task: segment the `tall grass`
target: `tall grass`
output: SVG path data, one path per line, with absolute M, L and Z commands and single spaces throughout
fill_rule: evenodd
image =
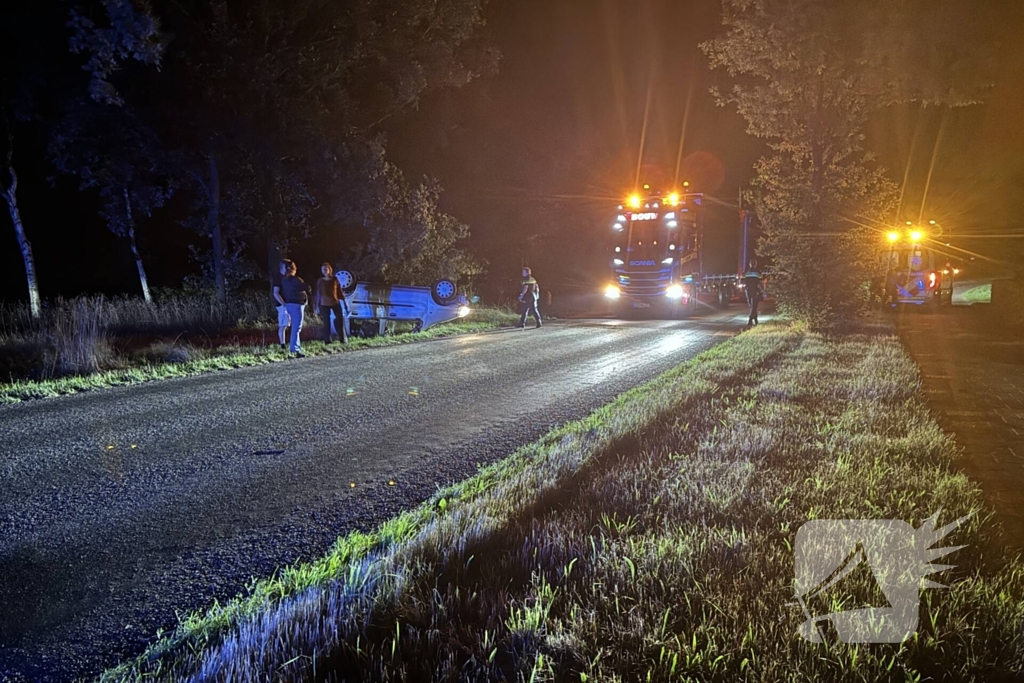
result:
M 206 299 L 189 304 L 189 299 L 167 297 L 150 308 L 140 301 L 83 298 L 59 303 L 47 309 L 43 318 L 37 322 L 17 307 L 0 308 L 0 319 L 8 336 L 0 335 L 0 380 L 0 404 L 70 394 L 90 390 L 287 360 L 288 355 L 280 351 L 277 343 L 276 318 L 261 317 L 265 309 L 261 300 L 250 298 L 219 310 Z M 304 341 L 303 348 L 305 355 L 322 355 L 413 342 L 484 331 L 513 324 L 519 319 L 505 310 L 482 308 L 469 317 L 412 334 L 412 323 L 393 323 L 387 337 L 351 338 L 346 346 L 327 345 L 319 341 Z M 312 313 L 306 319 L 304 338 L 320 329 L 320 318 Z
M 970 544 L 953 558 L 948 590 L 925 592 L 918 633 L 903 645 L 810 644 L 796 636 L 803 616 L 793 604 L 793 541 L 800 524 L 815 518 L 894 518 L 917 524 L 943 507 L 943 522 L 983 507 L 979 489 L 956 468 L 957 449 L 920 404 L 918 371 L 894 338 L 874 334 L 824 338 L 791 327 L 763 326 L 634 391 L 582 421 L 568 425 L 376 531 L 343 539 L 330 556 L 255 585 L 250 596 L 191 618 L 144 657 L 108 674 L 104 680 L 277 681 L 519 680 L 590 681 L 911 681 L 924 680 L 1013 681 L 1024 675 L 1024 564 L 1001 553 L 995 527 L 984 513 L 957 532 L 956 544 Z M 869 582 L 855 576 L 846 587 L 853 602 L 870 598 Z
M 32 319 L 27 304 L 0 304 L 0 339 L 9 339 L 41 333 L 52 334 L 60 332 L 59 320 L 73 311 L 88 311 L 107 332 L 114 335 L 216 334 L 228 329 L 275 324 L 275 313 L 268 295 L 251 292 L 234 295 L 223 305 L 210 296 L 167 290 L 159 293 L 151 305 L 136 297 L 105 298 L 98 296 L 85 296 L 72 299 L 58 299 L 44 305 L 40 319 Z
M 106 347 L 106 323 L 102 296 L 93 299 L 79 298 L 57 309 L 53 315 L 50 329 L 54 340 L 54 374 L 59 376 L 92 374 L 100 369 L 100 358 Z
M 0 304 L 0 377 L 12 382 L 20 380 L 45 380 L 64 377 L 91 375 L 103 371 L 122 369 L 135 363 L 131 353 L 121 350 L 137 341 L 143 343 L 160 338 L 173 340 L 202 338 L 208 340 L 230 330 L 273 326 L 273 310 L 264 297 L 251 294 L 235 297 L 223 306 L 211 298 L 195 295 L 168 293 L 148 305 L 142 299 L 125 297 L 109 299 L 99 296 L 84 296 L 69 300 L 61 299 L 45 304 L 40 318 L 32 318 L 26 305 Z

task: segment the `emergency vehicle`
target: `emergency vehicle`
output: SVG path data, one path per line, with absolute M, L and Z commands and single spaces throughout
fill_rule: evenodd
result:
M 925 236 L 922 231 L 912 229 L 906 232 L 894 231 L 888 234 L 889 249 L 881 255 L 887 279 L 891 270 L 895 278 L 897 302 L 901 304 L 921 305 L 930 304 L 935 306 L 951 304 L 954 282 L 960 274 L 960 269 L 947 262 L 944 266 L 940 265 L 941 257 L 931 248 L 925 245 Z M 885 298 L 889 297 L 886 291 Z

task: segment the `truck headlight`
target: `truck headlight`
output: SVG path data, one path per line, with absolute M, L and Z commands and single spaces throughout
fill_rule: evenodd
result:
M 464 305 L 458 309 L 458 315 L 460 318 L 464 318 L 468 316 L 471 312 L 470 306 Z
M 666 296 L 671 299 L 681 299 L 684 295 L 684 291 L 682 285 L 678 284 L 674 284 L 669 286 L 666 292 Z
M 611 299 L 619 299 L 621 296 L 621 292 L 619 287 L 613 284 L 609 284 L 605 289 L 604 294 L 606 298 Z

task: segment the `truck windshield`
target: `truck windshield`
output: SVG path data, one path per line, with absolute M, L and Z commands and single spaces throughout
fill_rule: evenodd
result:
M 631 253 L 663 250 L 667 249 L 667 229 L 658 221 L 635 221 L 623 232 L 623 240 Z

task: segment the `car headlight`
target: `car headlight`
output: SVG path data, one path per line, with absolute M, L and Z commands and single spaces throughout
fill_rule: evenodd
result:
M 666 292 L 666 297 L 673 299 L 678 299 L 683 297 L 684 293 L 683 287 L 678 284 L 674 284 L 669 286 Z
M 471 312 L 470 306 L 462 305 L 458 311 L 458 315 L 460 318 L 464 318 L 468 316 Z
M 609 284 L 605 289 L 604 294 L 606 298 L 613 299 L 619 299 L 621 296 L 621 292 L 618 286 L 613 284 Z

